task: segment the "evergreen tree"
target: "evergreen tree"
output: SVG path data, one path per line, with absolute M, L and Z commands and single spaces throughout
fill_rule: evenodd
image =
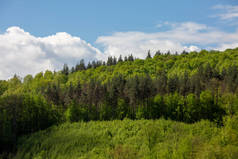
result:
M 190 81 L 189 76 L 187 71 L 185 71 L 185 72 L 180 80 L 179 85 L 180 92 L 184 97 L 189 93 L 190 89 Z
M 134 58 L 132 54 L 128 57 L 128 61 L 134 61 Z
M 124 61 L 128 61 L 128 59 L 126 55 L 124 58 Z
M 92 68 L 96 68 L 97 66 L 97 64 L 93 59 L 92 64 Z
M 147 54 L 146 60 L 147 59 L 151 59 L 152 57 L 151 56 L 150 49 Z
M 113 65 L 116 65 L 117 63 L 117 59 L 114 55 L 113 61 Z
M 155 56 L 158 56 L 162 54 L 159 49 L 157 52 L 156 50 Z
M 103 66 L 102 65 L 102 61 L 97 61 L 96 63 L 97 67 Z
M 109 66 L 113 65 L 113 60 L 112 56 L 109 56 L 107 62 L 107 66 Z
M 118 63 L 121 62 L 123 62 L 122 57 L 120 54 L 118 61 Z
M 92 64 L 89 62 L 87 66 L 87 70 L 88 69 L 92 68 Z
M 185 50 L 183 50 L 181 54 L 183 55 L 187 55 L 189 53 Z
M 67 76 L 69 73 L 69 69 L 67 64 L 64 64 L 63 68 L 62 73 Z
M 173 92 L 178 91 L 179 84 L 179 80 L 177 75 L 174 76 L 169 78 L 168 81 L 168 93 L 175 93 Z
M 75 68 L 73 67 L 72 67 L 70 72 L 73 73 L 75 72 Z
M 166 93 L 167 91 L 167 85 L 168 79 L 166 74 L 163 70 L 162 72 L 160 72 L 156 78 L 155 82 L 155 86 L 157 90 L 157 93 L 162 94 L 162 95 Z

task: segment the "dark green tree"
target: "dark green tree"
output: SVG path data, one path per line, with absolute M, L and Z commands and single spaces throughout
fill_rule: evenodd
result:
M 152 57 L 151 56 L 150 49 L 147 54 L 146 60 L 147 59 L 151 59 Z
M 63 68 L 62 73 L 63 74 L 67 76 L 69 73 L 69 69 L 67 64 L 64 64 Z

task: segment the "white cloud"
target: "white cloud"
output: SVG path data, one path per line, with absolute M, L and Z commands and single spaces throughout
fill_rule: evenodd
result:
M 199 50 L 201 49 L 196 46 L 190 45 L 192 46 L 187 47 L 186 45 L 184 48 L 184 50 L 188 52 L 195 51 L 201 51 Z
M 61 69 L 64 63 L 71 64 L 76 64 L 82 57 L 86 60 L 96 59 L 100 59 L 103 54 L 96 48 L 87 43 L 83 40 L 78 37 L 74 37 L 66 33 L 58 33 L 54 35 L 46 37 L 36 37 L 18 27 L 11 27 L 6 30 L 6 32 L 0 35 L 0 79 L 7 79 L 15 74 L 19 75 L 22 77 L 28 74 L 34 74 L 47 69 L 52 70 L 56 70 Z
M 153 52 L 160 50 L 164 52 L 168 51 L 175 52 L 175 51 L 182 52 L 183 50 L 190 51 L 199 51 L 201 47 L 204 49 L 216 49 L 232 45 L 233 47 L 238 46 L 236 44 L 238 41 L 238 31 L 231 33 L 224 32 L 216 29 L 216 28 L 209 27 L 205 25 L 192 22 L 178 23 L 171 23 L 165 22 L 171 26 L 173 26 L 169 30 L 161 32 L 150 33 L 138 32 L 117 32 L 110 36 L 104 36 L 98 37 L 96 42 L 104 46 L 104 53 L 109 56 L 109 55 L 113 56 L 126 55 L 133 53 L 136 57 L 143 58 L 145 57 L 149 48 Z M 215 46 L 212 48 L 209 46 Z
M 238 47 L 238 42 L 233 42 L 235 43 L 229 43 L 221 44 L 218 49 L 217 47 L 216 50 L 224 51 L 225 50 L 229 48 L 229 49 L 233 49 Z
M 217 17 L 218 17 L 223 20 L 233 20 L 237 18 L 238 18 L 238 6 L 226 5 L 217 5 L 212 8 L 214 9 L 220 10 L 223 12 L 214 16 Z
M 118 57 L 120 55 L 126 56 L 132 53 L 137 57 L 141 58 L 145 57 L 148 50 L 150 50 L 153 52 L 158 50 L 165 51 L 166 51 L 170 48 L 171 51 L 179 51 L 183 50 L 183 47 L 180 43 L 169 40 L 156 38 L 156 34 L 148 34 L 140 32 L 129 32 L 121 33 L 123 32 L 119 33 L 116 33 L 111 36 L 103 36 L 98 38 L 96 42 L 103 45 L 105 49 L 104 52 L 107 56 L 114 56 Z
M 180 23 L 171 22 L 165 21 L 167 22 L 158 23 L 160 24 L 156 25 L 158 28 L 165 27 L 169 27 L 173 29 L 175 28 L 179 30 L 189 29 L 191 31 L 199 30 L 203 30 L 209 28 L 206 25 L 202 24 L 200 24 L 192 22 L 188 22 Z

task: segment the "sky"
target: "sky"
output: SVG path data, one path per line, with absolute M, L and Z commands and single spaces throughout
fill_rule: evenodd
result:
M 172 53 L 176 52 L 189 51 L 198 51 L 202 49 L 215 50 L 224 50 L 228 48 L 234 48 L 238 47 L 238 0 L 181 0 L 177 1 L 173 0 L 92 0 L 83 1 L 77 0 L 42 0 L 38 1 L 26 0 L 0 0 L 0 80 L 10 78 L 15 74 L 23 77 L 29 74 L 35 75 L 36 73 L 47 70 L 60 70 L 65 62 L 71 67 L 84 58 L 86 62 L 93 60 L 106 60 L 108 56 L 126 56 L 132 53 L 135 57 L 144 58 L 149 50 L 153 53 L 158 50 L 166 53 L 169 49 Z

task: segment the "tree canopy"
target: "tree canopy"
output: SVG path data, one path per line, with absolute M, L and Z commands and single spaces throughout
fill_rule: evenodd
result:
M 238 49 L 238 48 L 224 51 L 209 51 L 203 50 L 199 52 L 192 52 L 188 53 L 184 51 L 181 55 L 169 53 L 163 54 L 158 50 L 152 58 L 150 50 L 146 59 L 137 59 L 132 54 L 127 57 L 108 57 L 107 62 L 99 61 L 92 61 L 85 66 L 84 60 L 80 60 L 80 63 L 70 69 L 66 63 L 62 70 L 57 72 L 46 71 L 38 73 L 34 77 L 28 75 L 22 79 L 16 75 L 12 78 L 6 81 L 0 81 L 0 141 L 3 149 L 10 145 L 14 145 L 18 136 L 31 133 L 65 121 L 73 122 L 77 121 L 104 120 L 122 119 L 126 118 L 135 119 L 157 119 L 162 118 L 191 123 L 206 119 L 216 123 L 222 126 L 222 119 L 225 115 L 232 116 L 238 113 Z

